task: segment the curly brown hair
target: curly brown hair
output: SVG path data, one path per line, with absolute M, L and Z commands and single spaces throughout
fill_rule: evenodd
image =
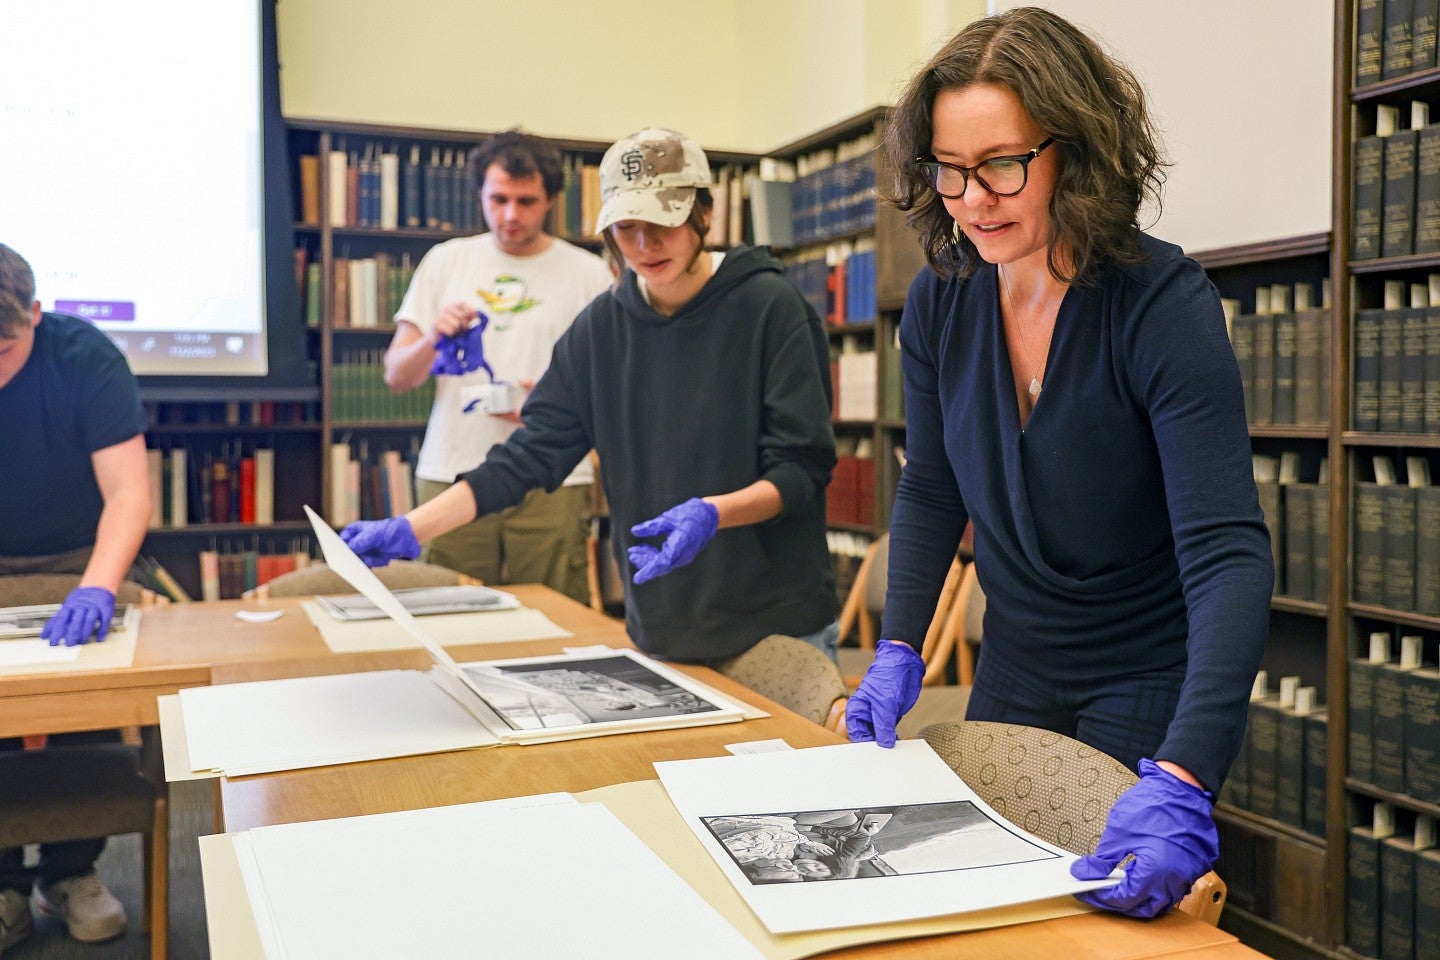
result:
M 884 142 L 895 180 L 887 199 L 908 214 L 907 220 L 920 235 L 928 263 L 943 277 L 968 277 L 982 261 L 973 244 L 956 227 L 937 192 L 915 164 L 917 158 L 929 158 L 933 136 L 932 109 L 938 92 L 979 84 L 999 85 L 1015 93 L 1029 115 L 1063 152 L 1061 170 L 1049 203 L 1048 267 L 1061 282 L 1085 282 L 1105 263 L 1136 263 L 1144 258 L 1139 247 L 1138 210 L 1147 196 L 1159 207 L 1165 165 L 1140 83 L 1129 69 L 1107 55 L 1097 42 L 1063 18 L 1037 7 L 1021 7 L 973 22 L 951 39 L 909 83 L 888 118 Z

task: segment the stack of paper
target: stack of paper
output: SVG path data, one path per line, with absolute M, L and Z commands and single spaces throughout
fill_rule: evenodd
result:
M 477 957 L 595 958 L 684 957 L 700 960 L 743 960 L 762 956 L 603 807 L 579 804 L 565 794 L 261 828 L 231 837 L 267 960 L 391 960 L 400 956 L 444 960 Z M 216 837 L 201 842 L 209 892 Z
M 413 588 L 393 591 L 393 595 L 410 614 L 420 616 L 515 609 L 521 606 L 519 600 L 510 594 L 479 585 L 455 585 L 451 586 Z M 316 599 L 335 619 L 347 621 L 383 619 L 387 616 L 375 603 L 362 594 L 343 596 L 321 596 Z

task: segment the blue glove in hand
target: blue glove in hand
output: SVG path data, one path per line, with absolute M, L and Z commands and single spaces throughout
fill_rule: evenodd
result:
M 883 748 L 892 748 L 897 741 L 896 726 L 900 718 L 913 707 L 918 698 L 925 670 L 924 661 L 912 647 L 902 642 L 882 640 L 877 647 L 875 659 L 846 706 L 847 731 L 851 742 L 875 741 Z
M 368 567 L 381 567 L 396 559 L 412 560 L 419 556 L 421 549 L 410 522 L 404 515 L 375 521 L 361 521 L 349 524 L 341 532 L 340 537 L 359 557 Z
M 1076 895 L 1084 903 L 1136 917 L 1150 918 L 1170 909 L 1186 895 L 1195 881 L 1209 871 L 1218 856 L 1218 836 L 1212 813 L 1213 795 L 1176 777 L 1149 759 L 1139 760 L 1140 781 L 1119 797 L 1112 808 L 1095 854 L 1080 858 L 1071 865 L 1071 875 L 1078 879 L 1103 879 L 1131 853 L 1135 859 L 1125 867 L 1126 878 L 1113 886 Z
M 637 569 L 632 582 L 638 586 L 691 562 L 714 535 L 718 528 L 719 516 L 715 506 L 699 498 L 691 498 L 652 519 L 633 526 L 630 532 L 637 537 L 666 536 L 665 542 L 659 549 L 645 543 L 630 547 L 628 551 L 629 560 Z
M 443 337 L 437 346 L 437 355 L 432 365 L 431 372 L 437 375 L 461 375 L 483 368 L 494 381 L 494 373 L 485 359 L 483 341 L 483 333 L 488 323 L 488 318 L 477 312 L 480 322 L 454 335 Z
M 60 609 L 43 627 L 40 636 L 49 641 L 50 646 L 56 646 L 62 643 L 66 646 L 82 645 L 90 641 L 92 633 L 96 642 L 104 642 L 114 614 L 116 598 L 112 592 L 102 587 L 82 586 L 70 591 Z

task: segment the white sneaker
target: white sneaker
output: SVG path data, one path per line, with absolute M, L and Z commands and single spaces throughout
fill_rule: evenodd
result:
M 83 942 L 96 942 L 116 938 L 125 931 L 127 920 L 123 905 L 110 893 L 96 874 L 92 873 L 59 881 L 43 889 L 37 882 L 33 896 L 36 909 L 41 913 L 64 921 L 72 938 Z
M 0 890 L 0 954 L 4 953 L 7 948 L 15 945 L 27 938 L 33 930 L 33 920 L 28 899 L 24 894 L 12 889 Z

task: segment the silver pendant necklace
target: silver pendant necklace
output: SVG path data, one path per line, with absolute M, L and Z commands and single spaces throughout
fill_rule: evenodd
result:
M 996 267 L 1004 297 L 1022 345 L 1024 358 L 1028 363 L 1033 355 L 1028 340 L 1025 336 L 1021 319 L 1014 306 L 1004 274 Z M 1032 405 L 1038 400 L 1042 387 L 1042 379 L 1048 359 L 1048 351 L 1055 327 L 1052 322 L 1037 369 L 1035 369 L 1029 382 L 1027 389 Z

